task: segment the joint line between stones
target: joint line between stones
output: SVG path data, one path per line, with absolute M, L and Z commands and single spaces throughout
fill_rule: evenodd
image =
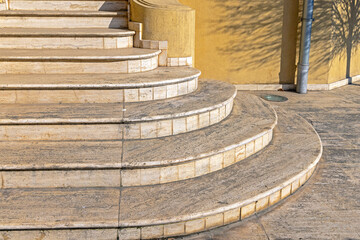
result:
M 120 167 L 119 172 L 119 192 L 118 211 L 118 226 L 117 237 L 119 240 L 120 236 L 120 232 L 119 228 L 120 228 L 121 205 L 122 187 L 122 172 Z M 120 166 L 122 165 L 124 156 L 124 143 L 125 129 L 125 125 L 123 124 L 121 124 L 121 132 L 122 130 L 121 136 L 122 134 L 121 141 L 121 147 L 122 149 L 120 159 Z M 123 93 L 122 110 L 123 108 L 122 114 L 123 120 L 125 117 L 125 90 Z
M 264 232 L 266 236 L 267 240 L 271 240 L 270 239 L 267 233 L 265 228 L 261 222 L 257 212 L 255 212 L 255 216 L 257 221 L 261 228 Z

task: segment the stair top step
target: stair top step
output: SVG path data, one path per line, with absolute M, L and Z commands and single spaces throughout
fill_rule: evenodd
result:
M 0 37 L 120 37 L 133 36 L 136 32 L 130 30 L 124 29 L 97 28 L 0 28 Z
M 120 195 L 120 188 L 83 188 L 35 189 L 3 189 L 0 193 L 0 197 L 5 200 L 0 202 L 0 229 L 39 229 L 62 228 L 131 227 L 171 223 L 196 219 L 238 208 L 244 206 L 281 189 L 315 166 L 321 154 L 321 143 L 315 131 L 306 121 L 294 114 L 278 110 L 279 124 L 274 134 L 274 139 L 271 145 L 260 153 L 217 172 L 188 180 L 159 185 L 122 188 Z
M 12 2 L 27 1 L 35 2 L 38 1 L 48 1 L 52 2 L 63 1 L 74 1 L 72 0 L 12 0 Z M 128 2 L 128 0 L 109 0 L 112 2 Z M 75 0 L 78 1 L 105 1 L 103 0 Z
M 276 115 L 271 107 L 253 95 L 245 94 L 236 98 L 233 112 L 228 118 L 218 124 L 200 130 L 179 135 L 171 136 L 159 139 L 123 141 L 99 141 L 89 142 L 85 141 L 73 142 L 58 142 L 54 141 L 32 142 L 0 142 L 0 152 L 4 153 L 1 159 L 1 164 L 0 169 L 5 170 L 57 169 L 70 169 L 125 168 L 151 167 L 189 161 L 218 153 L 231 148 L 245 142 L 264 131 L 273 128 L 276 123 Z M 123 151 L 123 160 L 121 157 Z
M 200 71 L 194 68 L 188 67 L 160 67 L 152 71 L 128 74 L 38 74 L 12 74 L 14 75 L 8 74 L 0 75 L 0 89 L 69 89 L 121 89 L 134 88 L 153 87 L 182 82 L 198 77 L 200 75 Z
M 208 80 L 199 82 L 199 89 L 192 93 L 172 99 L 144 102 L 118 103 L 96 103 L 78 104 L 79 103 L 68 104 L 0 104 L 0 124 L 49 124 L 110 123 L 128 123 L 166 119 L 170 119 L 174 118 L 187 116 L 209 111 L 223 105 L 236 96 L 236 90 L 233 85 L 222 82 Z
M 39 10 L 33 11 L 35 10 L 7 10 L 3 11 L 0 11 L 0 18 L 1 16 L 12 17 L 127 17 L 127 11 L 93 11 L 61 11 Z
M 137 48 L 121 48 L 119 49 L 90 49 L 92 50 L 84 49 L 0 49 L 0 61 L 38 61 L 36 60 L 44 61 L 49 60 L 53 61 L 58 60 L 70 61 L 89 60 L 112 61 L 131 60 L 150 58 L 160 54 L 161 50 L 156 50 Z

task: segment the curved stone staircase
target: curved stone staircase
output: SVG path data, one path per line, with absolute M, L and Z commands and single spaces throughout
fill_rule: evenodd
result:
M 73 1 L 65 0 L 11 0 L 9 10 L 0 12 L 0 185 L 0 238 L 8 239 L 153 239 L 192 234 L 241 220 L 274 204 L 295 192 L 311 176 L 322 154 L 321 141 L 313 128 L 296 114 L 273 108 L 255 96 L 239 93 L 230 84 L 209 80 L 198 80 L 200 72 L 192 67 L 159 67 L 160 50 L 133 48 L 133 31 L 127 29 L 127 0 L 110 1 L 92 0 Z

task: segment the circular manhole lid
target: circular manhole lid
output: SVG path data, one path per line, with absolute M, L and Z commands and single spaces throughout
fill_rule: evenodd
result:
M 262 96 L 262 98 L 268 101 L 277 102 L 284 102 L 288 100 L 288 98 L 282 96 L 276 95 L 264 95 L 266 96 Z

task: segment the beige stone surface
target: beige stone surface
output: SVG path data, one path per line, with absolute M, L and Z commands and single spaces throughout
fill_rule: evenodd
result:
M 77 123 L 121 123 L 123 119 L 123 106 L 121 103 L 107 104 L 93 104 L 0 104 L 0 124 L 54 124 Z
M 76 124 L 67 122 L 69 124 L 60 124 L 56 125 L 52 124 L 43 124 L 21 125 L 4 125 L 0 126 L 0 137 L 1 141 L 83 141 L 90 140 L 88 141 L 117 140 L 121 140 L 123 135 L 122 134 L 123 127 L 119 124 L 96 124 L 98 123 L 90 124 Z
M 97 28 L 95 27 L 89 28 L 61 28 L 63 29 L 55 28 L 35 28 L 37 27 L 24 28 L 18 26 L 14 28 L 6 28 L 4 27 L 0 28 L 0 36 L 5 38 L 6 37 L 120 37 L 133 36 L 136 32 L 126 29 Z M 32 3 L 32 0 L 27 2 Z M 17 2 L 16 0 L 12 2 Z M 86 2 L 89 3 L 89 1 Z
M 126 110 L 124 118 L 125 122 L 137 122 L 147 120 L 147 121 L 152 120 L 167 119 L 183 117 L 199 114 L 220 108 L 225 102 L 230 101 L 235 97 L 236 93 L 235 88 L 231 85 L 224 83 L 207 80 L 201 80 L 197 91 L 175 99 L 171 99 L 153 102 L 131 103 L 126 103 L 125 106 Z M 220 94 L 215 94 L 220 90 L 223 92 Z M 176 84 L 174 89 L 177 89 Z
M 40 10 L 75 11 L 116 11 L 127 10 L 127 1 L 124 0 L 120 1 L 65 1 L 49 1 L 43 0 L 45 1 L 36 0 L 35 2 L 30 0 L 13 0 L 9 5 L 11 10 Z
M 42 230 L 20 231 L 0 231 L 0 239 L 3 240 L 36 240 L 40 239 L 45 240 L 66 240 L 73 239 L 96 240 L 115 240 L 117 237 L 117 229 L 77 229 L 75 230 Z
M 0 144 L 0 152 L 2 153 L 0 157 L 1 164 L 0 166 L 1 170 L 20 170 L 53 169 L 82 169 L 91 168 L 95 169 L 102 168 L 117 168 L 121 167 L 122 141 L 80 141 L 76 142 L 70 141 L 29 141 L 23 142 L 19 141 L 11 142 L 6 142 L 2 141 Z
M 118 227 L 118 212 L 119 208 L 118 204 L 120 192 L 119 189 L 111 188 L 73 188 L 71 189 L 4 189 L 0 191 L 0 196 L 4 201 L 0 201 L 0 225 L 2 230 L 11 229 L 58 228 L 77 228 L 90 227 L 94 228 L 109 227 Z
M 127 48 L 132 47 L 130 39 L 133 37 L 75 37 L 77 36 L 69 37 L 65 37 L 60 37 L 1 37 L 2 40 L 0 44 L 0 48 L 5 49 L 3 48 L 11 49 L 15 48 L 32 49 L 108 49 Z
M 141 237 L 144 239 L 148 239 L 161 238 L 164 234 L 164 227 L 161 225 L 157 226 L 153 226 L 145 227 L 141 228 Z
M 289 98 L 288 102 L 275 104 L 289 110 L 297 112 L 311 123 L 319 133 L 324 145 L 324 151 L 322 159 L 310 180 L 292 196 L 262 214 L 234 224 L 205 233 L 182 238 L 188 240 L 203 240 L 208 239 L 225 240 L 254 239 L 258 240 L 279 239 L 359 239 L 360 212 L 359 197 L 359 176 L 359 163 L 358 158 L 360 150 L 359 133 L 359 108 L 360 100 L 358 83 L 326 92 L 310 92 L 305 95 L 299 95 L 292 92 L 254 92 L 259 96 L 270 93 L 285 96 Z
M 120 210 L 120 225 L 135 226 L 146 224 L 159 224 L 171 221 L 176 222 L 197 219 L 202 217 L 211 218 L 215 217 L 214 211 L 223 212 L 232 209 L 228 206 L 239 207 L 252 206 L 251 210 L 241 212 L 244 218 L 255 211 L 255 202 L 261 199 L 266 195 L 259 195 L 259 199 L 253 198 L 259 194 L 271 191 L 267 194 L 282 188 L 286 181 L 291 181 L 295 176 L 299 178 L 302 171 L 306 171 L 311 164 L 318 161 L 322 149 L 317 135 L 308 123 L 295 115 L 279 110 L 279 127 L 275 129 L 274 138 L 270 146 L 258 153 L 225 169 L 196 178 L 166 184 L 149 186 L 124 188 L 122 192 Z M 214 225 L 222 225 L 220 221 Z M 253 203 L 245 200 L 252 199 Z
M 18 228 L 42 228 L 69 226 L 74 227 L 109 227 L 120 226 L 119 236 L 140 238 L 142 230 L 137 226 L 148 226 L 148 224 L 164 224 L 164 236 L 180 235 L 205 229 L 210 229 L 236 220 L 240 213 L 239 207 L 241 207 L 242 218 L 252 213 L 251 208 L 248 212 L 243 211 L 249 204 L 241 201 L 255 201 L 250 204 L 255 209 L 256 195 L 277 187 L 308 167 L 319 154 L 319 141 L 312 129 L 301 119 L 294 115 L 279 111 L 279 126 L 275 132 L 274 139 L 270 146 L 259 154 L 254 155 L 248 159 L 239 162 L 231 167 L 201 177 L 178 182 L 149 186 L 122 188 L 121 195 L 119 188 L 74 188 L 44 189 L 33 188 L 25 189 L 5 189 L 0 193 L 18 200 L 10 200 L 0 203 L 0 208 L 7 210 L 1 213 L 0 227 L 4 229 L 17 227 Z M 169 177 L 168 172 L 156 172 L 152 169 L 141 169 L 140 174 L 140 181 L 145 184 L 154 184 L 161 182 L 161 176 Z M 57 219 L 59 206 L 67 205 L 66 201 L 83 206 L 67 207 L 65 211 L 60 214 L 60 219 Z M 305 143 L 305 152 L 303 144 L 293 144 L 290 149 L 284 142 L 295 142 L 300 139 Z M 41 203 L 46 206 L 41 215 L 36 215 Z M 79 216 L 71 219 L 71 226 L 67 223 L 70 217 L 68 211 Z M 25 217 L 21 222 L 21 227 L 14 219 L 20 215 Z M 16 202 L 25 199 L 29 203 L 27 206 L 21 205 Z M 87 201 L 90 201 L 91 209 L 84 213 L 87 209 Z M 302 153 L 301 161 L 293 161 L 299 157 L 298 152 Z M 33 206 L 30 212 L 24 215 L 24 211 L 28 211 L 28 206 Z M 112 206 L 114 202 L 118 204 L 115 212 Z M 27 192 L 26 197 L 16 197 Z M 34 215 L 39 221 L 33 222 Z M 107 215 L 105 217 L 99 216 L 99 214 Z M 84 211 L 79 213 L 73 211 Z M 109 215 L 108 211 L 114 213 Z M 7 218 L 12 218 L 9 222 Z M 235 174 L 239 172 L 243 174 Z M 112 218 L 115 214 L 116 218 Z
M 71 26 L 74 28 L 88 28 L 92 27 L 103 28 L 127 28 L 127 16 L 102 16 L 98 17 L 94 16 L 64 16 L 59 22 L 59 16 L 17 16 L 11 15 L 9 16 L 0 16 L 0 22 L 1 26 L 9 28 L 15 28 L 20 26 L 30 28 L 36 26 L 39 28 L 65 28 Z
M 1 185 L 2 189 L 9 188 L 54 188 L 99 187 L 120 187 L 120 170 L 92 170 L 69 170 L 33 171 L 0 171 Z
M 2 39 L 0 43 L 0 48 L 5 49 L 3 48 L 13 49 L 17 48 L 24 49 L 95 49 L 118 48 L 128 48 L 133 46 L 132 38 L 135 32 L 129 30 L 121 29 L 97 28 L 0 28 L 0 38 Z
M 48 49 L 44 50 L 40 49 L 0 49 L 0 60 L 3 61 L 9 60 L 14 61 L 19 61 L 23 60 L 32 61 L 40 60 L 44 61 L 49 60 L 69 61 L 84 60 L 120 60 L 135 60 L 149 58 L 159 55 L 159 50 L 142 49 L 136 48 L 126 48 L 122 49 L 112 49 L 108 50 L 104 49 L 95 49 L 90 51 L 82 49 L 75 50 L 69 49 L 70 50 L 58 49 Z
M 38 103 L 42 104 L 55 103 L 119 103 L 124 102 L 123 89 L 107 89 L 103 90 L 95 89 L 71 89 L 68 85 L 66 90 L 60 89 L 56 89 L 48 90 L 43 86 L 41 90 L 34 89 L 32 90 L 0 90 L 0 104 L 21 104 Z M 24 86 L 23 89 L 27 89 Z
M 245 144 L 257 135 L 274 127 L 276 122 L 276 116 L 273 110 L 265 103 L 259 99 L 251 95 L 236 96 L 234 110 L 228 118 L 218 124 L 196 131 L 159 139 L 149 139 L 126 141 L 124 143 L 124 157 L 123 161 L 124 167 L 159 166 L 179 163 L 181 162 L 185 163 L 189 161 L 211 156 L 217 153 L 225 152 L 224 153 L 236 151 L 238 161 L 245 158 Z M 174 129 L 185 131 L 186 122 L 174 121 Z M 231 162 L 227 158 L 226 163 Z
M 88 102 L 106 101 L 107 98 L 110 101 L 119 101 L 122 94 L 121 91 L 124 89 L 141 91 L 143 88 L 148 89 L 154 89 L 154 99 L 162 99 L 166 98 L 166 94 L 161 94 L 161 89 L 166 87 L 169 84 L 180 83 L 186 81 L 197 81 L 197 77 L 201 74 L 198 70 L 186 67 L 178 68 L 161 67 L 154 70 L 147 72 L 128 74 L 108 74 L 35 74 L 4 74 L 0 75 L 0 88 L 7 91 L 1 91 L 0 100 L 1 103 L 26 103 L 30 101 L 32 103 L 48 101 L 46 103 L 57 102 L 76 102 L 75 99 L 81 102 L 90 101 Z M 189 93 L 197 90 L 195 89 L 189 89 Z
M 152 58 L 157 59 L 160 51 L 144 49 L 128 48 L 121 48 L 117 49 L 95 49 L 91 51 L 84 49 L 0 49 L 0 60 L 2 67 L 0 70 L 0 74 L 68 74 L 91 73 L 124 73 L 148 71 L 157 68 L 157 65 L 152 65 L 148 68 L 140 68 L 140 59 L 145 59 Z M 138 66 L 136 66 L 135 62 L 139 62 Z

